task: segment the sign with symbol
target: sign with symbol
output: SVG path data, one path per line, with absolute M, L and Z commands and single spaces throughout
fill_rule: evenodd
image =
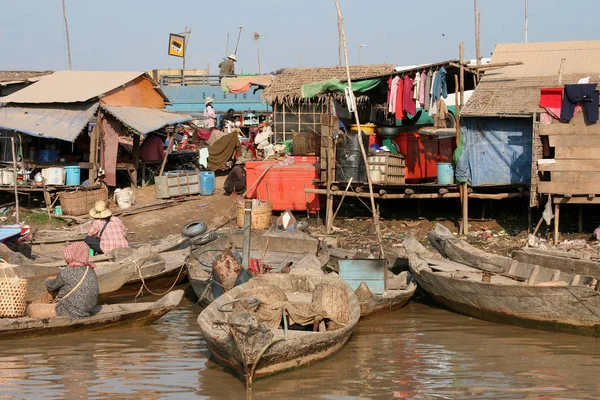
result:
M 180 57 L 184 57 L 185 47 L 185 37 L 181 35 L 177 34 L 170 34 L 169 43 L 168 54 L 172 56 Z

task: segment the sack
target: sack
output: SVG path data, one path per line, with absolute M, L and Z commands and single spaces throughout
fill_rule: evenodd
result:
M 0 275 L 0 317 L 12 318 L 16 318 L 25 316 L 26 309 L 27 281 L 28 280 L 19 278 L 14 272 L 12 268 L 12 265 L 3 260 L 0 260 L 5 265 L 0 265 L 2 272 Z

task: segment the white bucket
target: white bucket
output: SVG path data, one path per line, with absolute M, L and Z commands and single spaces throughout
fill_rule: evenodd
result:
M 65 172 L 64 168 L 60 167 L 52 167 L 43 169 L 42 170 L 42 175 L 47 185 L 64 185 L 65 179 Z
M 372 182 L 375 183 L 380 183 L 382 179 L 382 174 L 380 170 L 371 170 L 370 173 L 370 177 Z
M 14 185 L 16 177 L 14 171 L 8 169 L 4 169 L 2 175 L 2 181 L 4 185 Z
M 123 189 L 116 189 L 114 193 L 114 199 L 118 206 L 122 210 L 129 208 L 133 205 L 135 201 L 135 197 L 133 192 L 128 188 Z

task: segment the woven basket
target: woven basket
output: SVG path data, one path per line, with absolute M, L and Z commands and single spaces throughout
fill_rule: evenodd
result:
M 312 303 L 321 307 L 329 315 L 331 319 L 345 325 L 349 320 L 350 313 L 348 295 L 345 290 L 341 286 L 322 283 L 316 286 L 313 292 Z M 333 330 L 342 328 L 342 326 L 332 321 L 328 325 L 328 330 Z
M 26 308 L 27 280 L 18 278 L 12 269 L 11 265 L 4 261 L 4 265 L 0 266 L 3 272 L 0 278 L 0 317 L 13 318 L 23 317 L 25 314 Z M 10 274 L 6 274 L 9 270 Z M 8 276 L 12 273 L 12 277 Z
M 102 185 L 102 187 L 95 189 L 89 189 L 83 188 L 70 192 L 64 192 L 60 193 L 60 203 L 64 214 L 74 216 L 85 215 L 92 209 L 97 201 L 108 201 L 108 190 L 106 186 Z
M 251 223 L 252 229 L 258 230 L 262 230 L 269 229 L 272 224 L 272 204 L 268 202 L 266 204 L 258 205 L 253 205 L 251 213 Z M 244 212 L 245 206 L 243 203 L 237 203 L 237 221 L 238 227 L 243 228 L 244 226 L 245 210 Z

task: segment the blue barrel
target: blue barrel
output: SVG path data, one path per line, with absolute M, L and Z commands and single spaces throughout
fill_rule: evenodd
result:
M 200 194 L 204 196 L 212 195 L 215 189 L 216 181 L 215 175 L 213 171 L 200 171 Z
M 38 156 L 40 162 L 57 162 L 59 158 L 59 151 L 57 150 L 39 150 Z
M 66 172 L 66 186 L 76 186 L 80 185 L 81 181 L 80 178 L 81 170 L 79 166 L 65 166 L 64 168 Z
M 437 163 L 437 184 L 454 184 L 454 172 L 453 165 L 449 163 Z

